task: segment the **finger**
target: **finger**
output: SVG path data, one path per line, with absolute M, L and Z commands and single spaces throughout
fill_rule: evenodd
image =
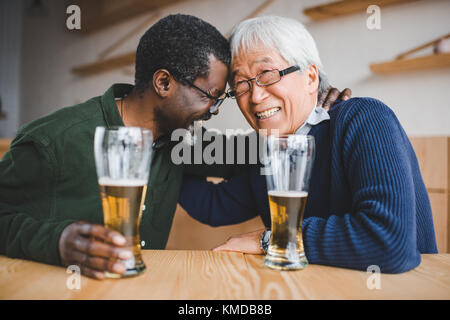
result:
M 126 240 L 124 236 L 117 232 L 106 228 L 103 226 L 97 224 L 86 223 L 78 225 L 78 229 L 79 233 L 85 236 L 92 237 L 92 236 L 105 241 L 105 242 L 113 244 L 117 246 L 123 246 L 126 244 Z
M 133 258 L 133 253 L 129 250 L 124 249 L 115 247 L 114 246 L 91 239 L 88 239 L 81 236 L 76 236 L 72 241 L 72 246 L 74 249 L 92 256 L 98 256 L 106 258 L 111 258 L 125 260 Z
M 126 269 L 125 265 L 121 262 L 116 260 L 99 257 L 91 256 L 83 252 L 75 251 L 75 249 L 72 253 L 72 257 L 76 263 L 83 267 L 88 267 L 88 268 L 103 272 L 104 271 L 108 271 L 108 272 L 121 274 L 125 273 Z
M 94 279 L 101 280 L 105 279 L 105 275 L 104 272 L 92 269 L 86 266 L 81 266 L 80 269 L 81 273 L 86 276 Z
M 325 101 L 322 106 L 327 112 L 337 99 L 339 95 L 340 91 L 335 88 L 332 88 L 328 93 L 327 97 L 326 97 Z
M 343 90 L 339 97 L 339 99 L 340 99 L 344 101 L 350 99 L 352 97 L 352 93 L 351 89 L 347 88 Z
M 328 93 L 332 87 L 330 85 L 325 92 L 323 92 L 319 95 L 317 105 L 318 107 L 322 107 L 322 106 L 324 102 L 326 97 L 327 97 Z

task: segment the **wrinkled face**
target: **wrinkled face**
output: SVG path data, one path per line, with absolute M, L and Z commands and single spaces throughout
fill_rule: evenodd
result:
M 173 92 L 165 102 L 163 106 L 157 110 L 157 117 L 161 132 L 167 133 L 179 128 L 187 129 L 194 121 L 201 120 L 207 120 L 211 118 L 210 109 L 216 101 L 211 99 L 199 90 L 189 85 L 178 83 L 173 87 Z M 224 63 L 212 56 L 210 58 L 210 68 L 208 77 L 201 77 L 196 79 L 193 84 L 214 97 L 219 97 L 225 91 L 229 68 Z
M 258 86 L 255 81 L 251 81 L 251 87 L 250 91 L 236 98 L 240 109 L 250 126 L 257 131 L 261 129 L 267 129 L 267 134 L 276 134 L 271 130 L 278 129 L 280 135 L 292 134 L 304 123 L 314 106 L 317 95 L 318 81 L 317 67 L 311 66 L 301 73 L 297 72 L 290 73 L 282 77 L 280 81 L 265 87 Z M 276 50 L 268 50 L 260 45 L 247 51 L 241 50 L 234 59 L 231 66 L 231 88 L 241 81 L 250 79 L 265 71 L 277 69 L 282 70 L 292 66 L 280 56 Z

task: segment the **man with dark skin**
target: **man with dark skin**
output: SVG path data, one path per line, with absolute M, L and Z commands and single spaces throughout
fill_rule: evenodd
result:
M 168 70 L 161 69 L 154 73 L 151 86 L 140 96 L 134 88 L 122 101 L 116 103 L 125 126 L 132 126 L 146 128 L 152 130 L 155 140 L 175 128 L 187 128 L 194 120 L 210 118 L 209 110 L 210 104 L 206 99 L 206 108 L 201 106 L 197 92 L 181 85 L 174 78 Z M 60 255 L 63 265 L 81 263 L 84 267 L 84 273 L 102 279 L 104 274 L 96 270 L 106 270 L 121 274 L 126 270 L 124 264 L 110 259 L 128 259 L 132 257 L 132 251 L 121 248 L 126 244 L 125 238 L 119 233 L 108 229 L 103 226 L 85 222 L 77 222 L 68 226 L 62 233 L 59 244 Z M 212 88 L 214 93 L 225 91 L 225 81 L 228 70 L 226 65 L 211 55 L 209 59 L 210 68 L 215 72 L 210 72 L 207 78 L 197 78 L 194 84 L 200 88 Z M 121 110 L 122 103 L 125 107 Z M 178 108 L 174 106 L 185 106 Z
M 15 258 L 28 259 L 50 264 L 66 266 L 78 265 L 84 275 L 97 279 L 105 279 L 104 271 L 121 274 L 127 270 L 121 260 L 132 258 L 132 252 L 125 247 L 126 240 L 121 234 L 103 227 L 103 217 L 92 148 L 94 131 L 96 126 L 137 126 L 152 130 L 154 142 L 151 171 L 140 226 L 141 243 L 142 249 L 164 249 L 168 238 L 182 180 L 186 167 L 172 163 L 169 152 L 176 143 L 170 141 L 170 134 L 177 128 L 188 128 L 195 120 L 208 120 L 218 109 L 224 98 L 230 55 L 228 42 L 213 26 L 195 17 L 186 15 L 171 15 L 160 20 L 143 35 L 137 47 L 135 85 L 115 84 L 101 97 L 96 97 L 78 105 L 62 109 L 22 127 L 13 141 L 10 150 L 0 161 L 0 253 Z M 329 107 L 339 96 L 339 90 L 333 89 L 322 97 L 325 107 Z M 345 90 L 341 96 L 348 99 L 351 94 L 349 90 Z
M 185 15 L 170 15 L 155 23 L 141 38 L 136 53 L 135 85 L 114 84 L 102 95 L 75 106 L 64 108 L 28 124 L 20 129 L 9 150 L 0 162 L 0 253 L 15 258 L 28 259 L 55 265 L 78 265 L 84 275 L 103 280 L 105 271 L 122 274 L 126 268 L 121 261 L 132 257 L 131 250 L 125 248 L 126 240 L 122 235 L 103 226 L 103 217 L 93 154 L 93 140 L 96 127 L 135 126 L 150 129 L 153 135 L 153 147 L 151 171 L 142 215 L 140 232 L 142 249 L 164 249 L 168 238 L 182 180 L 183 167 L 170 162 L 170 153 L 173 143 L 170 139 L 171 132 L 178 128 L 187 128 L 196 120 L 206 120 L 216 113 L 220 96 L 225 90 L 230 58 L 229 44 L 216 28 L 196 17 Z

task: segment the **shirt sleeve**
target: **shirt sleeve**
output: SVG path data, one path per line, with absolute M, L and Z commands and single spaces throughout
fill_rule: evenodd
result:
M 54 202 L 52 200 L 55 194 L 55 174 L 51 156 L 44 147 L 30 141 L 21 143 L 13 143 L 10 150 L 6 153 L 0 162 L 0 253 L 9 257 L 33 260 L 49 264 L 60 265 L 60 260 L 58 246 L 60 235 L 65 227 L 74 220 L 57 221 L 52 210 Z
M 203 177 L 187 175 L 183 177 L 179 200 L 180 205 L 186 210 L 191 217 L 201 222 L 211 226 L 221 226 L 239 223 L 249 220 L 257 216 L 254 198 L 251 191 L 248 171 L 245 171 L 240 174 L 234 176 L 227 181 L 216 184 L 209 182 Z
M 372 265 L 377 265 L 382 272 L 391 273 L 405 272 L 417 266 L 420 262 L 420 256 L 416 244 L 415 218 L 416 212 L 414 185 L 408 148 L 409 141 L 394 114 L 387 106 L 374 99 L 360 99 L 345 114 L 337 117 L 336 124 L 340 128 L 335 131 L 338 150 L 333 150 L 333 154 L 341 154 L 340 165 L 331 169 L 334 175 L 343 175 L 342 179 L 347 182 L 351 191 L 352 207 L 350 211 L 344 214 L 331 214 L 328 218 L 312 217 L 305 219 L 302 226 L 307 258 L 311 263 L 361 269 L 365 270 Z

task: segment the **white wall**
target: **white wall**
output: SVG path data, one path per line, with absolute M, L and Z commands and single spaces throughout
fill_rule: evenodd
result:
M 371 96 L 382 100 L 394 110 L 409 135 L 450 135 L 450 111 L 448 91 L 450 82 L 450 69 L 407 73 L 388 76 L 374 76 L 369 69 L 369 63 L 391 60 L 399 53 L 448 33 L 450 29 L 450 1 L 424 0 L 381 9 L 381 30 L 368 30 L 365 23 L 368 16 L 365 12 L 319 22 L 312 22 L 301 13 L 303 8 L 328 1 L 279 0 L 262 13 L 289 16 L 305 23 L 315 39 L 326 71 L 332 85 L 341 89 L 349 86 L 353 91 L 354 96 Z M 75 31 L 69 31 L 64 28 L 66 15 L 64 1 L 49 0 L 45 2 L 50 10 L 48 18 L 42 19 L 25 15 L 23 27 L 22 68 L 22 85 L 20 125 L 61 107 L 74 104 L 102 93 L 114 82 L 133 82 L 132 68 L 126 68 L 88 77 L 74 76 L 69 70 L 74 66 L 95 61 L 100 53 L 122 35 L 147 18 L 140 17 L 87 36 Z M 183 13 L 195 15 L 215 25 L 222 33 L 226 32 L 265 0 L 192 0 L 184 3 L 173 5 L 164 10 L 162 14 Z M 223 104 L 220 115 L 207 122 L 207 127 L 223 130 L 227 128 L 249 128 L 233 100 Z M 136 49 L 139 35 L 128 41 L 111 55 Z

